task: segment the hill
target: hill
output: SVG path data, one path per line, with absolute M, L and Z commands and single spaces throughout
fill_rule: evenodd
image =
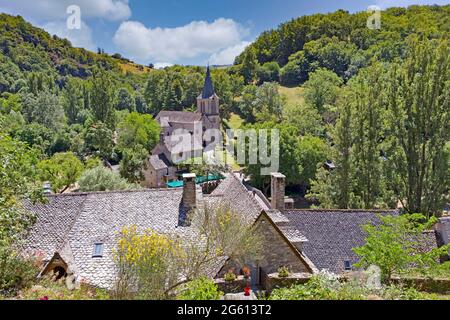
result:
M 407 40 L 411 35 L 416 34 L 430 39 L 448 36 L 450 28 L 450 5 L 444 6 L 412 6 L 408 8 L 391 8 L 381 12 L 381 30 L 374 30 L 367 28 L 368 13 L 364 12 L 352 14 L 342 10 L 328 14 L 317 14 L 309 16 L 304 16 L 282 24 L 276 29 L 265 32 L 236 59 L 235 65 L 241 65 L 249 53 L 254 54 L 258 62 L 263 68 L 265 64 L 276 62 L 280 68 L 280 80 L 284 85 L 293 86 L 302 83 L 308 79 L 308 74 L 320 67 L 327 68 L 346 80 L 353 76 L 362 68 L 368 65 L 374 60 L 391 62 L 397 58 L 403 58 L 406 52 Z
M 92 71 L 95 66 L 111 71 L 119 76 L 126 73 L 139 74 L 148 72 L 149 68 L 143 67 L 123 58 L 115 58 L 105 54 L 97 54 L 81 48 L 74 48 L 68 40 L 53 36 L 43 30 L 32 25 L 19 16 L 13 16 L 5 14 L 0 14 L 0 92 L 9 91 L 14 91 L 15 84 L 22 79 L 26 79 L 28 73 L 43 73 L 54 78 L 60 84 L 66 76 L 72 76 L 82 78 L 87 78 L 92 75 Z

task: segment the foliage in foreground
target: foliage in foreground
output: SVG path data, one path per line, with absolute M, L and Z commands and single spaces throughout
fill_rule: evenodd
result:
M 197 300 L 201 301 L 212 300 L 218 300 L 222 297 L 224 293 L 219 291 L 218 287 L 215 282 L 207 278 L 203 277 L 195 280 L 187 284 L 185 288 L 183 288 L 177 298 L 180 300 Z
M 25 300 L 109 300 L 109 295 L 105 291 L 93 288 L 83 285 L 78 289 L 70 290 L 66 286 L 62 281 L 56 282 L 49 279 L 43 279 L 35 285 L 23 291 L 18 295 L 18 299 Z
M 352 250 L 360 257 L 360 262 L 354 266 L 361 268 L 366 268 L 372 265 L 376 265 L 381 269 L 384 280 L 390 279 L 393 274 L 401 272 L 413 266 L 424 268 L 432 268 L 437 266 L 439 262 L 439 258 L 447 253 L 449 246 L 445 246 L 428 251 L 424 251 L 420 246 L 420 242 L 423 241 L 423 231 L 427 230 L 436 222 L 434 217 L 428 221 L 423 215 L 417 214 L 412 215 L 389 216 L 378 216 L 382 223 L 378 225 L 369 224 L 362 227 L 367 234 L 366 245 Z
M 340 282 L 337 276 L 323 271 L 321 274 L 313 276 L 311 280 L 306 285 L 295 285 L 289 288 L 275 289 L 269 298 L 271 300 L 437 300 L 441 298 L 437 295 L 417 291 L 413 288 L 408 288 L 400 286 L 396 286 L 392 285 L 383 287 L 380 289 L 370 289 L 357 281 Z
M 17 252 L 8 247 L 0 245 L 0 295 L 8 296 L 12 296 L 21 290 L 30 287 L 34 282 L 39 271 L 38 266 L 38 262 L 32 259 L 26 259 L 18 254 Z
M 175 234 L 159 234 L 152 230 L 139 230 L 135 227 L 127 228 L 122 230 L 116 252 L 115 262 L 118 269 L 118 276 L 113 295 L 116 299 L 172 299 L 182 286 L 202 278 L 210 276 L 211 269 L 224 262 L 224 257 L 228 257 L 232 262 L 242 266 L 251 259 L 256 259 L 260 256 L 262 240 L 243 216 L 225 207 L 214 209 L 207 208 L 193 212 L 191 218 L 187 218 L 185 223 L 190 224 L 192 229 L 198 232 L 190 240 L 186 236 L 183 241 Z

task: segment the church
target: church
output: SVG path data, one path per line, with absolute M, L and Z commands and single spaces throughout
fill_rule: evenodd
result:
M 149 188 L 165 188 L 168 182 L 177 180 L 177 165 L 192 158 L 202 158 L 205 147 L 214 140 L 205 138 L 205 133 L 210 129 L 220 130 L 221 126 L 220 112 L 219 107 L 220 100 L 215 91 L 209 66 L 208 66 L 203 90 L 197 99 L 197 112 L 161 111 L 155 119 L 159 124 L 161 128 L 161 134 L 159 143 L 153 150 L 147 161 L 144 173 L 145 179 L 142 186 Z M 180 139 L 185 139 L 181 144 Z

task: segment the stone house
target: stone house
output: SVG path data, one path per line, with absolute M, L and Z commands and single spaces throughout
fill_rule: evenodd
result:
M 286 199 L 284 193 L 285 176 L 278 173 L 272 174 L 272 199 L 267 199 L 258 191 L 246 185 L 239 174 L 230 173 L 211 194 L 207 195 L 195 184 L 195 175 L 184 174 L 184 188 L 166 189 L 149 189 L 130 191 L 50 195 L 46 204 L 26 204 L 27 208 L 36 214 L 37 220 L 29 233 L 24 250 L 32 254 L 41 253 L 46 264 L 42 273 L 56 271 L 73 275 L 76 281 L 83 281 L 91 285 L 111 290 L 114 285 L 116 274 L 113 252 L 121 229 L 131 225 L 137 226 L 139 230 L 150 229 L 162 234 L 172 234 L 188 241 L 195 241 L 198 234 L 194 224 L 188 223 L 188 214 L 193 207 L 202 210 L 205 206 L 216 207 L 225 206 L 241 214 L 249 225 L 254 227 L 263 239 L 263 257 L 257 261 L 245 262 L 251 269 L 253 285 L 265 287 L 271 275 L 276 274 L 280 267 L 286 267 L 294 274 L 307 278 L 322 269 L 327 269 L 337 274 L 345 273 L 353 269 L 353 264 L 358 261 L 351 248 L 363 245 L 366 237 L 361 227 L 368 223 L 379 223 L 378 214 L 398 214 L 394 211 L 334 210 L 296 210 L 283 208 Z M 420 240 L 423 250 L 430 250 L 448 241 L 448 221 L 444 219 L 435 230 L 424 233 Z M 205 271 L 212 278 L 220 278 L 232 268 L 239 273 L 241 267 L 223 257 L 223 261 L 218 261 Z
M 153 150 L 147 161 L 146 169 L 144 173 L 145 179 L 142 184 L 146 187 L 153 188 L 158 188 L 165 187 L 166 183 L 177 179 L 177 169 L 176 165 L 192 158 L 202 158 L 204 149 L 212 142 L 214 142 L 214 137 L 210 137 L 205 133 L 212 129 L 220 130 L 221 126 L 220 111 L 220 99 L 215 92 L 211 76 L 210 68 L 208 66 L 203 90 L 197 99 L 197 112 L 162 111 L 157 115 L 155 119 L 160 125 L 162 130 L 159 144 Z

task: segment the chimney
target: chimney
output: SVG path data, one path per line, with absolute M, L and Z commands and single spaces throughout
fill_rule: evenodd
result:
M 196 208 L 197 199 L 196 198 L 196 174 L 183 174 L 183 183 L 184 181 L 183 196 L 182 201 L 183 207 L 186 211 L 186 213 L 188 213 L 192 210 Z
M 286 177 L 283 174 L 279 173 L 272 173 L 271 176 L 271 205 L 273 210 L 285 211 L 285 181 Z

